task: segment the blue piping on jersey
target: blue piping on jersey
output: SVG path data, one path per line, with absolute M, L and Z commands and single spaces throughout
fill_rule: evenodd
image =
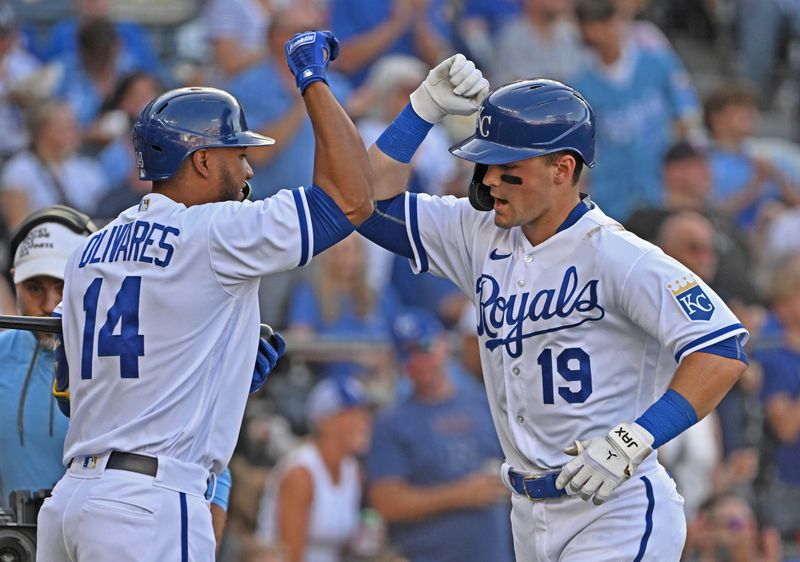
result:
M 417 210 L 417 193 L 408 193 L 409 215 L 409 222 L 413 241 L 419 257 L 420 273 L 428 271 L 429 266 L 428 259 L 421 241 L 419 230 Z
M 679 363 L 684 354 L 690 349 L 717 338 L 723 335 L 739 329 L 744 329 L 744 326 L 740 323 L 736 323 L 707 334 L 685 345 L 676 353 L 675 357 L 676 363 Z
M 572 226 L 585 214 L 590 210 L 590 207 L 582 200 L 572 209 L 567 217 L 564 221 L 558 228 L 556 232 L 561 232 Z
M 639 551 L 633 562 L 641 562 L 645 554 L 650 535 L 652 531 L 653 523 L 652 517 L 655 503 L 652 485 L 648 478 L 644 476 L 640 478 L 644 483 L 648 504 L 645 516 L 645 530 L 640 543 Z
M 186 496 L 185 492 L 179 492 L 180 504 L 181 534 L 181 562 L 189 562 L 188 541 L 188 518 Z
M 300 225 L 301 241 L 301 254 L 299 264 L 300 267 L 307 263 L 309 252 L 309 246 L 308 227 L 306 217 L 306 208 L 300 190 L 302 188 L 295 188 L 292 191 L 296 206 Z

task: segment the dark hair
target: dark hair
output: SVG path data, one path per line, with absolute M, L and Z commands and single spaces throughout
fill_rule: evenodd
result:
M 123 76 L 117 81 L 113 90 L 104 101 L 99 113 L 118 109 L 123 99 L 133 85 L 140 80 L 150 80 L 154 82 L 161 88 L 157 78 L 147 72 L 139 70 L 131 72 Z
M 615 3 L 611 0 L 577 0 L 575 4 L 575 16 L 579 22 L 607 21 L 617 14 Z
M 709 131 L 711 130 L 710 117 L 715 114 L 730 106 L 744 106 L 757 107 L 757 97 L 754 89 L 749 85 L 745 83 L 733 83 L 724 85 L 712 91 L 706 99 L 704 105 L 704 124 Z
M 576 162 L 575 168 L 573 173 L 572 184 L 575 185 L 579 182 L 584 165 L 584 161 L 580 155 L 570 150 L 564 150 L 550 153 L 541 156 L 550 165 L 554 165 L 562 156 L 569 155 L 573 156 L 575 158 Z
M 113 23 L 105 18 L 91 18 L 79 23 L 77 35 L 77 42 L 79 58 L 84 67 L 91 73 L 102 70 L 114 62 L 119 46 L 119 37 Z

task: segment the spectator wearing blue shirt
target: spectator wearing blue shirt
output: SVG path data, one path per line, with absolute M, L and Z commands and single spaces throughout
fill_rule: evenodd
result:
M 294 34 L 307 29 L 320 28 L 321 22 L 311 11 L 288 8 L 273 14 L 267 36 L 269 54 L 258 64 L 240 72 L 237 76 L 224 83 L 222 87 L 240 100 L 246 112 L 248 121 L 252 129 L 260 132 L 269 131 L 271 137 L 277 139 L 273 150 L 250 150 L 248 157 L 255 174 L 252 180 L 253 198 L 260 199 L 273 195 L 280 189 L 311 184 L 315 148 L 313 130 L 292 74 L 284 61 L 283 46 Z M 340 102 L 344 103 L 350 92 L 346 79 L 336 72 L 328 71 L 329 81 L 332 90 Z M 338 65 L 338 59 L 332 65 Z
M 53 339 L 52 335 L 20 330 L 0 332 L 0 457 L 0 506 L 7 506 L 10 493 L 15 490 L 35 490 L 51 488 L 63 476 L 65 469 L 62 463 L 64 438 L 67 430 L 68 420 L 57 407 L 51 391 L 54 373 Z M 43 317 L 50 316 L 62 297 L 64 271 L 69 255 L 84 242 L 86 233 L 78 234 L 62 224 L 54 222 L 44 222 L 29 229 L 14 253 L 12 274 L 15 284 L 18 312 L 23 315 Z
M 509 562 L 513 560 L 510 521 L 509 493 L 502 484 L 498 473 L 502 456 L 485 397 L 480 393 L 457 387 L 446 368 L 447 346 L 436 318 L 428 311 L 413 309 L 398 316 L 393 325 L 394 338 L 406 375 L 413 385 L 413 395 L 377 419 L 372 444 L 366 458 L 369 501 L 388 523 L 390 540 L 410 562 Z
M 748 149 L 746 141 L 753 136 L 758 118 L 758 111 L 755 95 L 749 87 L 736 84 L 726 84 L 711 93 L 704 104 L 704 119 L 713 143 L 710 155 L 713 179 L 713 200 L 715 205 L 734 219 L 740 228 L 750 230 L 757 226 L 765 209 L 771 202 L 780 201 L 790 206 L 800 205 L 800 194 L 775 162 L 755 157 Z
M 100 18 L 81 21 L 78 30 L 78 52 L 68 54 L 58 60 L 63 69 L 61 81 L 56 88 L 56 95 L 71 106 L 82 128 L 87 128 L 97 116 L 103 102 L 113 91 L 120 76 L 126 71 L 133 70 L 124 68 L 120 55 L 120 41 L 114 26 L 109 20 Z
M 753 357 L 763 370 L 762 400 L 764 404 L 768 431 L 774 441 L 774 458 L 765 465 L 774 467 L 774 473 L 767 475 L 767 491 L 759 496 L 763 499 L 763 516 L 780 531 L 785 538 L 795 539 L 800 529 L 800 429 L 800 254 L 787 261 L 774 272 L 770 290 L 773 311 L 783 328 L 782 338 L 771 345 L 764 345 L 754 350 Z
M 288 327 L 296 338 L 323 338 L 330 340 L 382 343 L 390 341 L 391 319 L 395 317 L 396 300 L 390 288 L 377 293 L 367 282 L 364 241 L 359 235 L 354 233 L 329 249 L 325 255 L 320 256 L 318 268 L 311 282 L 303 282 L 297 287 L 292 297 L 288 314 Z M 389 370 L 389 357 L 379 351 L 369 350 L 362 355 L 342 357 L 326 365 L 324 373 L 328 376 L 349 376 L 361 373 L 364 369 L 384 371 Z
M 588 177 L 590 195 L 614 218 L 623 222 L 637 207 L 661 205 L 660 174 L 664 155 L 676 136 L 686 136 L 699 118 L 699 105 L 688 75 L 678 58 L 668 51 L 639 47 L 635 42 L 626 40 L 625 24 L 617 14 L 612 0 L 577 0 L 576 11 L 583 40 L 589 47 L 587 63 L 571 82 L 586 98 L 594 110 L 597 121 L 597 151 L 603 155 Z
M 331 0 L 330 26 L 341 42 L 341 52 L 336 66 L 351 79 L 354 86 L 359 86 L 365 79 L 369 68 L 377 59 L 386 54 L 402 54 L 416 56 L 432 67 L 450 50 L 450 23 L 447 17 L 447 2 L 443 0 L 396 0 L 386 1 L 364 0 Z
M 34 51 L 42 60 L 49 62 L 61 59 L 76 58 L 79 50 L 78 34 L 83 21 L 96 18 L 110 18 L 111 0 L 74 0 L 73 5 L 74 15 L 55 24 L 51 31 L 46 45 L 39 46 L 33 41 Z M 158 76 L 161 71 L 159 59 L 151 44 L 146 29 L 134 22 L 120 21 L 112 24 L 120 41 L 120 57 L 124 71 L 128 72 L 139 69 Z

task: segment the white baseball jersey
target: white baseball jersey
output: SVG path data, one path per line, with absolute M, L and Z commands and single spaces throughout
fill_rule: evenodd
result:
M 571 459 L 561 451 L 575 440 L 605 435 L 613 424 L 636 419 L 665 392 L 679 363 L 687 354 L 736 335 L 748 333 L 718 296 L 702 281 L 655 246 L 634 236 L 594 205 L 574 223 L 534 248 L 519 228 L 502 229 L 494 225 L 494 212 L 476 212 L 465 198 L 406 194 L 407 233 L 415 255 L 412 268 L 448 277 L 475 301 L 482 368 L 494 421 L 508 462 L 521 471 L 539 472 L 558 469 Z M 651 455 L 640 469 L 642 473 L 656 464 L 656 455 Z
M 264 201 L 217 203 L 187 207 L 159 194 L 150 194 L 93 236 L 73 255 L 67 265 L 62 306 L 65 351 L 70 368 L 71 418 L 65 444 L 64 462 L 82 455 L 100 455 L 113 450 L 168 456 L 221 472 L 230 460 L 238 434 L 256 358 L 259 335 L 259 312 L 257 294 L 260 276 L 306 264 L 312 256 L 313 230 L 304 189 L 285 190 Z

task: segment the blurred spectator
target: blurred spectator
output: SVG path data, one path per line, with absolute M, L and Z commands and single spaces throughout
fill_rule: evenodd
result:
M 308 418 L 313 430 L 312 440 L 291 453 L 279 463 L 269 480 L 262 499 L 258 528 L 259 537 L 273 545 L 281 545 L 287 550 L 289 562 L 340 562 L 347 546 L 358 530 L 361 498 L 361 475 L 356 455 L 363 453 L 369 446 L 371 435 L 371 417 L 366 396 L 357 379 L 352 377 L 326 378 L 314 387 L 308 397 L 307 410 Z
M 768 267 L 773 267 L 788 255 L 800 252 L 800 239 L 797 235 L 800 230 L 800 206 L 784 210 L 768 224 L 764 239 L 763 258 L 762 263 Z
M 239 99 L 246 112 L 248 123 L 252 129 L 276 139 L 276 144 L 264 150 L 252 150 L 247 153 L 255 175 L 251 181 L 254 199 L 261 199 L 275 194 L 279 189 L 311 184 L 314 155 L 314 140 L 313 131 L 293 75 L 286 65 L 284 54 L 284 44 L 296 33 L 309 29 L 320 28 L 322 24 L 320 15 L 310 10 L 289 8 L 274 13 L 267 34 L 261 37 L 263 43 L 266 37 L 269 54 L 259 62 L 226 82 L 223 87 Z M 330 69 L 328 75 L 331 89 L 343 105 L 349 95 L 349 88 L 344 77 Z
M 447 0 L 387 0 L 377 2 L 373 0 L 331 0 L 330 27 L 341 42 L 340 56 L 335 64 L 336 68 L 350 77 L 354 86 L 359 86 L 366 77 L 369 67 L 381 57 L 388 54 L 403 54 L 416 56 L 433 68 L 450 50 L 449 42 L 450 30 L 447 15 Z
M 109 193 L 97 204 L 98 216 L 106 218 L 116 217 L 118 213 L 138 201 L 151 183 L 139 181 L 134 149 L 130 133 L 133 123 L 145 105 L 161 93 L 161 87 L 153 77 L 143 72 L 134 72 L 122 78 L 104 104 L 98 117 L 85 137 L 89 136 L 101 145 L 97 158 L 103 169 L 109 185 Z M 112 212 L 117 208 L 117 213 Z
M 394 322 L 394 337 L 403 368 L 413 387 L 412 396 L 376 420 L 375 436 L 366 461 L 369 500 L 389 524 L 390 539 L 411 562 L 509 562 L 513 560 L 510 518 L 509 494 L 498 475 L 502 454 L 493 427 L 486 399 L 481 393 L 457 387 L 446 368 L 447 346 L 437 319 L 425 310 L 414 310 L 399 315 Z
M 612 0 L 577 0 L 576 11 L 583 40 L 590 49 L 586 63 L 571 82 L 589 101 L 597 117 L 597 164 L 588 177 L 592 198 L 611 216 L 623 222 L 639 206 L 658 206 L 661 202 L 660 179 L 663 158 L 673 139 L 673 131 L 677 130 L 679 135 L 688 133 L 699 114 L 699 108 L 694 91 L 689 85 L 689 77 L 677 58 L 652 49 L 642 49 L 625 40 L 624 23 L 617 14 Z
M 209 0 L 205 16 L 208 38 L 211 44 L 213 61 L 217 75 L 209 79 L 211 83 L 227 81 L 260 61 L 266 53 L 264 39 L 270 20 L 270 0 Z M 269 49 L 276 55 L 283 57 L 283 43 L 279 49 Z
M 738 37 L 738 63 L 740 76 L 758 90 L 764 107 L 770 105 L 778 88 L 775 74 L 775 70 L 778 65 L 779 48 L 783 38 L 790 34 L 797 37 L 800 26 L 800 4 L 795 0 L 735 0 Z
M 69 422 L 56 406 L 51 390 L 54 374 L 53 335 L 21 330 L 0 332 L 0 451 L 0 507 L 7 506 L 9 493 L 15 490 L 30 490 L 49 489 L 63 476 L 65 469 L 62 463 L 63 444 Z M 64 270 L 70 254 L 83 243 L 87 233 L 79 234 L 57 222 L 46 222 L 24 227 L 28 232 L 15 251 L 12 273 L 16 289 L 17 314 L 41 317 L 49 317 L 62 297 Z
M 755 96 L 750 88 L 735 84 L 726 84 L 711 93 L 705 102 L 704 117 L 713 145 L 710 155 L 713 175 L 713 202 L 723 211 L 731 215 L 742 229 L 751 229 L 757 226 L 765 209 L 770 202 L 779 200 L 790 206 L 800 205 L 800 195 L 797 188 L 773 162 L 753 156 L 747 149 L 745 142 L 753 136 L 757 125 L 758 111 Z
M 491 68 L 497 86 L 514 80 L 538 77 L 545 77 L 568 81 L 570 77 L 580 70 L 580 65 L 584 62 L 581 51 L 582 46 L 578 29 L 571 18 L 572 0 L 523 0 L 523 13 L 518 17 L 507 21 L 498 33 L 494 59 Z
M 694 562 L 779 562 L 783 560 L 780 539 L 773 530 L 760 531 L 752 510 L 745 501 L 731 494 L 721 494 L 710 499 L 702 508 L 701 513 L 697 519 L 689 522 L 686 545 L 683 560 Z
M 460 4 L 451 4 L 450 8 L 453 12 L 453 26 L 455 34 L 453 45 L 458 52 L 462 52 L 471 60 L 475 61 L 479 67 L 489 68 L 493 62 L 494 41 L 498 36 L 498 29 L 509 20 L 519 15 L 521 11 L 521 0 L 496 0 L 489 2 L 485 0 L 466 0 Z
M 4 0 L 0 5 L 0 127 L 3 131 L 0 141 L 0 164 L 15 152 L 25 147 L 29 140 L 28 132 L 25 123 L 23 110 L 30 98 L 31 78 L 36 77 L 39 64 L 34 56 L 21 47 L 18 38 L 18 23 L 12 7 Z
M 710 162 L 707 151 L 686 141 L 679 141 L 666 152 L 662 168 L 663 188 L 663 205 L 641 208 L 634 212 L 625 223 L 626 228 L 644 239 L 655 243 L 658 231 L 667 218 L 677 212 L 687 210 L 699 213 L 709 220 L 713 228 L 713 250 L 718 256 L 716 274 L 709 278 L 709 283 L 724 300 L 736 299 L 748 304 L 756 301 L 755 289 L 748 274 L 750 262 L 747 240 L 729 217 L 712 207 L 710 201 L 712 187 Z M 703 248 L 695 248 L 698 253 Z
M 61 20 L 54 25 L 49 34 L 49 40 L 46 45 L 39 46 L 31 33 L 27 34 L 34 52 L 46 61 L 77 59 L 80 48 L 79 30 L 87 20 L 111 18 L 112 0 L 72 0 L 74 16 Z M 146 29 L 134 22 L 118 21 L 112 24 L 119 41 L 119 60 L 120 72 L 131 72 L 135 70 L 142 70 L 154 75 L 160 75 L 160 62 L 155 51 L 151 45 Z
M 59 61 L 63 68 L 62 79 L 56 90 L 56 95 L 71 105 L 82 128 L 88 127 L 97 115 L 104 100 L 112 93 L 122 72 L 119 62 L 120 42 L 116 31 L 111 21 L 103 18 L 92 18 L 80 22 L 78 29 L 78 48 L 76 56 L 72 54 L 63 57 Z
M 319 256 L 319 266 L 311 282 L 304 282 L 299 285 L 292 296 L 289 311 L 289 329 L 295 337 L 322 337 L 344 341 L 367 341 L 378 342 L 390 340 L 390 324 L 397 308 L 396 298 L 389 287 L 378 293 L 369 286 L 366 276 L 364 240 L 355 232 Z M 360 374 L 364 369 L 379 370 L 387 368 L 387 359 L 383 353 L 367 352 L 359 356 L 328 363 L 325 368 L 326 376 Z
M 0 173 L 0 210 L 7 225 L 14 228 L 27 214 L 43 207 L 58 203 L 67 204 L 84 212 L 92 212 L 97 201 L 106 190 L 107 182 L 99 164 L 92 159 L 77 155 L 80 141 L 78 127 L 70 106 L 62 102 L 52 101 L 33 109 L 30 114 L 31 149 L 19 152 L 7 162 Z
M 800 440 L 800 254 L 788 259 L 774 272 L 770 290 L 771 308 L 784 330 L 779 341 L 765 342 L 753 351 L 752 358 L 761 365 L 764 374 L 762 398 L 765 407 L 768 433 L 774 443 L 774 457 L 766 459 L 770 471 L 765 476 L 765 489 L 761 495 L 763 516 L 780 531 L 784 538 L 796 543 L 800 541 Z
M 360 112 L 354 105 L 367 106 L 366 116 L 358 121 L 357 125 L 366 146 L 371 146 L 409 102 L 409 96 L 425 79 L 429 70 L 425 63 L 416 58 L 404 55 L 388 55 L 380 59 L 371 67 L 366 81 L 349 105 L 351 111 Z M 409 190 L 443 196 L 443 188 L 457 172 L 456 158 L 449 154 L 448 149 L 451 144 L 445 128 L 435 125 L 430 131 L 413 157 Z

